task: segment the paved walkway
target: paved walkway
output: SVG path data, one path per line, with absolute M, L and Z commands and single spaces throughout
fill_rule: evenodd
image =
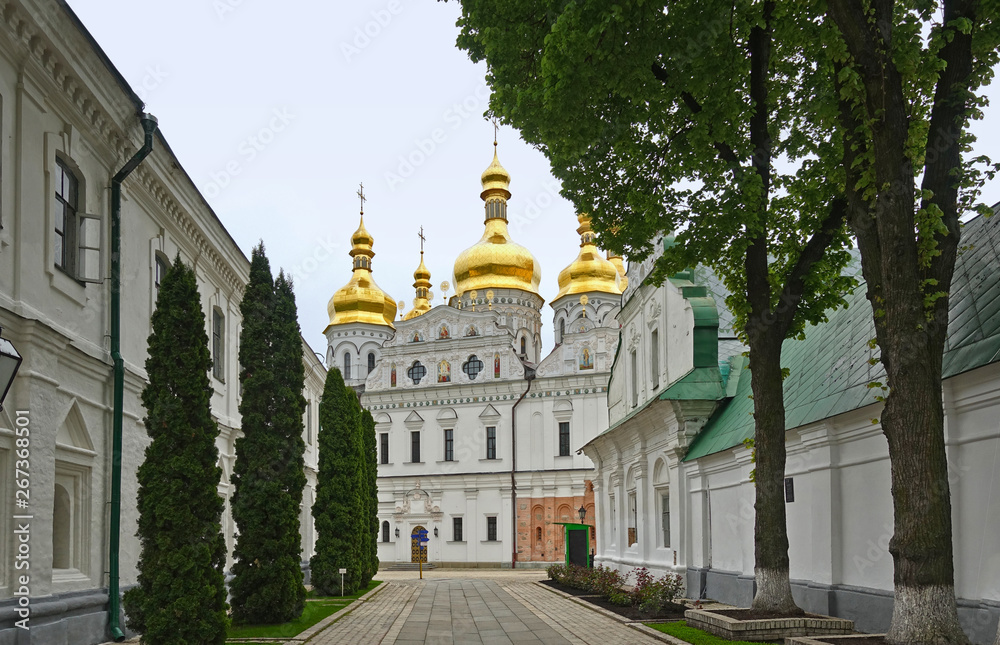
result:
M 525 644 L 568 645 L 575 642 L 590 645 L 613 645 L 622 644 L 649 645 L 663 643 L 613 619 L 536 585 L 534 581 L 545 577 L 543 572 L 459 571 L 433 570 L 423 581 L 408 573 L 384 572 L 377 577 L 386 580 L 383 590 L 308 641 L 308 645 L 374 644 L 397 645 L 517 645 Z

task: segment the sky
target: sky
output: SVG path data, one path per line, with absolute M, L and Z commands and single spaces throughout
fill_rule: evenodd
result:
M 302 333 L 313 349 L 325 354 L 328 300 L 351 278 L 350 237 L 359 224 L 358 186 L 364 183 L 366 227 L 374 238 L 374 278 L 381 288 L 410 309 L 414 295 L 412 274 L 419 262 L 421 226 L 425 236 L 425 262 L 431 272 L 435 304 L 443 304 L 441 281 L 453 282 L 453 262 L 459 253 L 479 240 L 483 227 L 480 175 L 492 160 L 494 129 L 483 117 L 489 99 L 485 64 L 473 64 L 455 44 L 460 6 L 455 0 L 359 0 L 351 3 L 308 0 L 69 0 L 69 4 L 158 121 L 162 135 L 246 256 L 263 239 L 274 273 L 281 267 L 293 276 Z M 541 296 L 549 302 L 558 291 L 557 273 L 574 260 L 580 245 L 574 208 L 562 197 L 543 154 L 521 141 L 515 129 L 499 128 L 499 158 L 512 177 L 509 211 L 511 238 L 530 249 L 541 266 Z M 1000 157 L 1000 127 L 999 99 L 973 131 L 981 136 L 976 150 Z M 551 308 L 546 305 L 543 315 L 543 356 L 553 347 Z M 984 202 L 1000 202 L 999 179 L 985 188 Z

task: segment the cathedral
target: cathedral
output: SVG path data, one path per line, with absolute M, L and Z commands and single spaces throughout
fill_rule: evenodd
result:
M 411 310 L 398 320 L 396 301 L 376 285 L 372 275 L 374 238 L 362 220 L 351 239 L 352 277 L 329 301 L 330 322 L 326 329 L 328 365 L 337 367 L 375 418 L 378 450 L 379 558 L 384 564 L 425 561 L 443 566 L 500 567 L 544 566 L 565 560 L 564 523 L 594 524 L 593 462 L 578 450 L 608 427 L 607 386 L 618 340 L 621 295 L 627 283 L 621 257 L 603 256 L 596 246 L 588 215 L 579 215 L 580 250 L 577 258 L 558 275 L 559 291 L 550 303 L 554 312 L 555 348 L 541 357 L 542 310 L 545 300 L 539 290 L 541 268 L 531 252 L 510 238 L 507 213 L 511 178 L 495 154 L 481 178 L 485 225 L 481 239 L 456 257 L 453 274 L 455 292 L 446 305 L 431 306 L 431 276 L 421 255 L 414 277 L 415 298 Z M 414 536 L 425 528 L 431 541 L 422 549 Z

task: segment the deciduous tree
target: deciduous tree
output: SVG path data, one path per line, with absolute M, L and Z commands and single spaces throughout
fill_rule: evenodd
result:
M 887 380 L 881 424 L 889 446 L 895 526 L 889 549 L 894 559 L 895 604 L 886 642 L 894 644 L 968 643 L 958 621 L 955 594 L 950 488 L 943 428 L 942 361 L 947 335 L 951 284 L 960 241 L 961 217 L 975 207 L 984 176 L 981 161 L 970 158 L 968 125 L 985 102 L 980 89 L 991 79 L 998 60 L 1000 4 L 990 0 L 945 0 L 941 2 L 894 2 L 890 0 L 829 0 L 825 11 L 841 37 L 828 43 L 837 69 L 842 130 L 847 138 L 844 149 L 850 224 L 857 237 L 868 298 L 873 308 L 877 341 Z
M 825 310 L 840 304 L 853 279 L 840 275 L 849 257 L 834 91 L 828 68 L 802 66 L 802 57 L 816 47 L 823 28 L 801 3 L 689 1 L 665 3 L 609 3 L 600 1 L 464 0 L 459 45 L 476 61 L 487 61 L 492 110 L 548 156 L 554 173 L 563 183 L 563 192 L 580 210 L 591 211 L 603 244 L 636 260 L 646 256 L 659 232 L 677 231 L 675 243 L 662 254 L 650 279 L 655 285 L 685 267 L 704 262 L 723 279 L 731 294 L 726 302 L 737 318 L 735 327 L 749 347 L 756 439 L 755 610 L 800 613 L 791 595 L 784 499 L 785 423 L 780 356 L 783 340 L 801 334 L 806 323 L 823 320 Z

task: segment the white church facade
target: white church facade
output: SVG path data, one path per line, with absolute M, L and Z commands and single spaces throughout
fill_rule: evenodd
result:
M 510 176 L 496 157 L 481 177 L 485 206 L 484 234 L 479 242 L 460 254 L 454 264 L 455 294 L 446 305 L 432 307 L 428 299 L 430 276 L 422 257 L 415 273 L 415 304 L 402 320 L 395 320 L 397 305 L 375 285 L 371 273 L 373 239 L 363 223 L 352 238 L 353 278 L 331 298 L 327 357 L 361 393 L 361 402 L 375 417 L 378 449 L 379 557 L 383 564 L 426 560 L 444 566 L 518 567 L 541 566 L 565 559 L 562 522 L 578 522 L 581 507 L 593 525 L 592 462 L 577 449 L 607 427 L 607 381 L 618 338 L 616 315 L 625 278 L 620 258 L 606 258 L 596 250 L 588 216 L 579 217 L 580 251 L 576 260 L 559 275 L 560 291 L 552 302 L 557 346 L 541 359 L 542 297 L 538 290 L 540 267 L 529 250 L 511 240 L 507 226 Z M 423 552 L 412 537 L 423 528 L 432 538 Z
M 625 570 L 637 566 L 684 575 L 689 595 L 748 607 L 754 592 L 754 489 L 751 481 L 752 453 L 742 442 L 753 435 L 752 400 L 744 350 L 730 332 L 723 291 L 705 270 L 686 271 L 657 287 L 642 283 L 651 260 L 628 268 L 631 287 L 625 292 L 621 311 L 622 345 L 609 384 L 610 428 L 582 448 L 595 464 L 594 484 L 598 516 L 597 563 Z M 879 425 L 880 407 L 867 383 L 884 379 L 868 342 L 875 334 L 863 286 L 848 296 L 849 307 L 829 312 L 829 322 L 808 328 L 804 340 L 786 340 L 783 349 L 787 435 L 786 496 L 791 580 L 795 599 L 807 611 L 853 619 L 859 630 L 880 633 L 887 628 L 893 601 L 893 563 L 887 547 L 894 530 L 887 443 Z M 953 513 L 956 591 L 961 623 L 974 643 L 992 644 L 1000 614 L 1000 547 L 1000 383 L 1000 217 L 974 219 L 966 223 L 951 296 L 951 314 L 943 380 L 945 423 Z

